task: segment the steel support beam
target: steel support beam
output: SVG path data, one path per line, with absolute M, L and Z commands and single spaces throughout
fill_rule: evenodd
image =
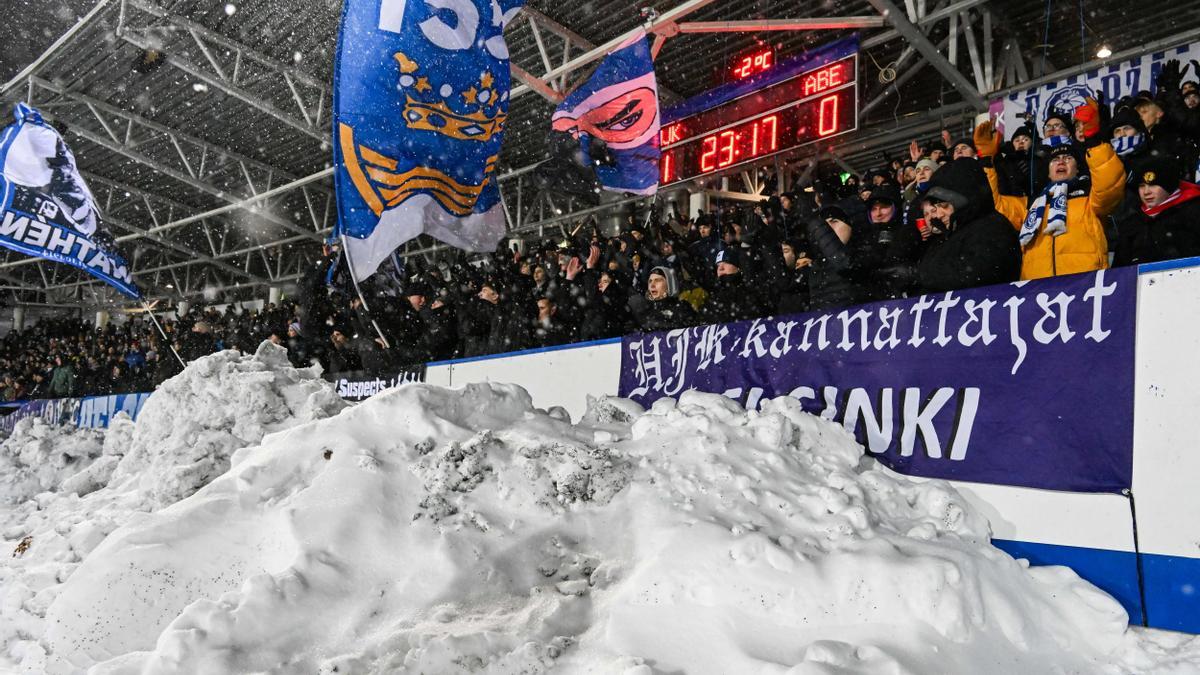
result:
M 678 24 L 679 33 L 713 33 L 736 32 L 787 31 L 822 30 L 853 30 L 882 27 L 886 24 L 881 16 L 861 16 L 857 17 L 840 17 L 764 20 L 692 22 Z
M 85 16 L 80 19 L 33 61 L 2 86 L 0 86 L 0 97 L 3 97 L 30 77 L 38 72 L 42 66 L 67 44 L 81 31 L 92 23 L 114 0 L 100 0 Z M 16 20 L 16 17 L 10 16 L 10 20 Z
M 600 59 L 641 30 L 651 33 L 675 27 L 675 23 L 686 16 L 716 1 L 717 0 L 687 0 L 684 3 L 673 9 L 666 11 L 642 27 L 624 33 L 599 46 L 595 47 L 581 55 L 571 59 L 542 75 L 542 79 L 547 80 L 568 74 Z M 527 87 L 517 87 L 510 92 L 510 100 L 532 90 Z
M 936 46 L 932 44 L 916 25 L 909 21 L 902 11 L 890 0 L 867 0 L 932 66 L 948 80 L 965 100 L 979 110 L 984 110 L 989 106 L 977 88 L 940 53 Z
M 120 39 L 141 49 L 156 49 L 162 52 L 166 63 L 244 103 L 317 140 L 328 141 L 328 105 L 331 101 L 331 90 L 324 82 L 288 64 L 282 63 L 196 23 L 142 0 L 124 0 L 128 7 L 152 18 L 150 22 L 131 12 L 125 19 L 126 24 L 119 35 Z M 139 33 L 156 27 L 150 24 L 155 21 L 163 22 L 188 38 L 163 45 L 149 39 Z M 275 83 L 274 98 L 269 101 L 245 88 L 244 83 L 250 81 Z M 202 66 L 182 55 L 191 51 L 194 45 L 208 66 Z M 283 109 L 294 106 L 300 114 L 299 118 Z M 307 90 L 301 95 L 297 85 L 303 85 Z M 222 64 L 220 56 L 233 61 Z

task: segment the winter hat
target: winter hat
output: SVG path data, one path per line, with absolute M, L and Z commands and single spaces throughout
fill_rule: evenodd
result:
M 849 223 L 850 219 L 846 212 L 841 206 L 834 205 L 822 207 L 819 214 L 822 221 L 825 221 L 832 218 Z
M 947 164 L 944 169 L 934 174 L 930 182 L 930 187 L 925 196 L 925 201 L 948 202 L 960 211 L 969 206 L 972 200 L 978 198 L 982 190 L 987 190 L 987 179 L 978 161 L 970 158 L 960 158 Z
M 889 204 L 893 206 L 898 206 L 901 202 L 901 198 L 899 193 L 892 185 L 884 185 L 876 188 L 865 202 L 868 208 L 880 203 Z
M 1014 140 L 1019 137 L 1025 137 L 1032 141 L 1037 138 L 1037 134 L 1036 130 L 1031 123 L 1026 123 L 1015 130 L 1009 140 Z
M 941 167 L 938 163 L 928 158 L 924 158 L 916 163 L 916 169 L 919 170 L 924 167 L 928 167 L 935 173 Z
M 973 141 L 970 139 L 959 139 L 952 142 L 950 149 L 951 153 L 956 150 L 959 146 L 967 146 L 973 149 L 974 147 Z
M 726 247 L 722 247 L 717 253 L 715 261 L 716 265 L 724 263 L 734 266 L 740 270 L 742 266 L 742 259 L 741 252 L 736 248 Z
M 1119 104 L 1112 116 L 1110 125 L 1113 130 L 1123 126 L 1130 126 L 1136 129 L 1140 133 L 1147 132 L 1140 116 L 1130 101 L 1123 104 Z
M 1044 122 L 1043 127 L 1052 120 L 1057 120 L 1063 123 L 1068 135 L 1073 135 L 1074 131 L 1074 124 L 1072 115 L 1070 111 L 1052 110 L 1048 112 Z
M 656 275 L 663 276 L 667 283 L 667 295 L 671 297 L 678 295 L 679 291 L 679 284 L 677 276 L 674 270 L 666 266 L 656 266 L 650 270 L 650 275 Z
M 1137 169 L 1137 175 L 1133 177 L 1137 185 L 1145 184 L 1158 186 L 1170 193 L 1178 189 L 1182 178 L 1182 171 L 1179 162 L 1173 157 L 1167 156 L 1165 157 L 1153 157 L 1140 165 Z

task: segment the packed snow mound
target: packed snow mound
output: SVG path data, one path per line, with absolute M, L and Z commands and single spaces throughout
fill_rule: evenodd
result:
M 144 404 L 128 452 L 116 468 L 114 481 L 138 478 L 138 487 L 160 508 L 181 500 L 229 469 L 233 450 L 258 443 L 267 433 L 336 414 L 347 405 L 315 368 L 296 369 L 288 362 L 286 349 L 264 340 L 253 357 L 227 350 L 194 361 L 179 375 L 163 383 Z
M 115 465 L 112 461 L 119 458 L 105 452 L 104 432 L 49 425 L 42 419 L 30 417 L 17 422 L 11 435 L 0 444 L 0 503 L 11 505 L 26 501 L 43 492 L 59 492 L 68 481 L 81 474 L 87 474 L 94 464 L 108 465 L 106 472 L 110 475 Z M 68 490 L 86 492 L 96 488 L 96 481 L 85 481 L 83 485 L 73 484 Z M 108 482 L 106 476 L 101 484 Z
M 1126 630 L 1127 616 L 1116 602 L 1065 568 L 1031 568 L 990 545 L 988 523 L 945 483 L 912 481 L 880 469 L 841 427 L 802 412 L 797 401 L 783 397 L 749 413 L 724 397 L 690 392 L 644 411 L 627 400 L 599 398 L 578 425 L 533 408 L 526 391 L 492 383 L 455 391 L 424 385 L 402 386 L 329 418 L 265 437 L 261 446 L 238 451 L 230 471 L 176 505 L 130 523 L 106 539 L 73 575 L 48 611 L 43 669 L 56 673 L 332 673 L 453 672 L 740 673 L 1119 672 L 1197 668 L 1200 649 Z
M 150 396 L 136 423 L 119 414 L 104 432 L 68 427 L 51 427 L 33 419 L 19 422 L 12 437 L 0 445 L 0 632 L 0 672 L 10 663 L 20 664 L 22 672 L 44 673 L 45 647 L 41 644 L 47 610 L 83 561 L 115 530 L 181 499 L 228 470 L 231 456 L 240 448 L 259 445 L 265 435 L 340 412 L 346 406 L 315 369 L 296 370 L 289 364 L 284 350 L 266 342 L 253 356 L 227 351 L 198 360 Z

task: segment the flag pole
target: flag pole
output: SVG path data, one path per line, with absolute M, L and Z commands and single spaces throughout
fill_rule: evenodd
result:
M 178 360 L 182 366 L 186 368 L 187 364 L 181 356 L 175 349 L 170 339 L 167 335 L 154 314 L 152 306 L 143 300 L 142 305 L 152 321 L 168 347 Z
M 340 236 L 342 247 L 347 265 L 349 269 L 353 286 L 365 312 L 377 334 L 386 349 L 390 349 L 390 344 L 375 320 L 370 311 L 368 304 L 363 295 L 356 276 L 348 247 L 344 231 Z

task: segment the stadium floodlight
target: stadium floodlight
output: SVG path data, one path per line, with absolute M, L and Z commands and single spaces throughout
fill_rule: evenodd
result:
M 1113 53 L 1109 46 L 1105 44 L 1106 45 L 1101 45 L 1096 54 L 1096 57 L 1102 59 L 1110 57 Z

